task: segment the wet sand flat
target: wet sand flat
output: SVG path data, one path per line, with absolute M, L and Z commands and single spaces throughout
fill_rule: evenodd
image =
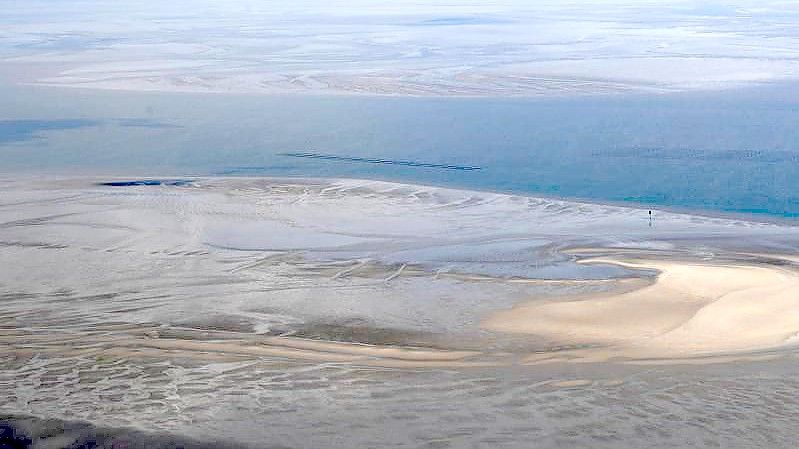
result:
M 734 217 L 706 217 L 658 211 L 651 227 L 646 209 L 361 180 L 249 178 L 206 178 L 170 180 L 60 177 L 49 179 L 3 178 L 4 194 L 0 204 L 0 411 L 7 415 L 83 420 L 95 425 L 183 435 L 252 446 L 309 447 L 397 446 L 402 447 L 528 447 L 531 440 L 543 447 L 714 447 L 792 447 L 787 424 L 797 412 L 793 338 L 799 330 L 798 272 L 799 230 L 791 224 L 756 222 Z

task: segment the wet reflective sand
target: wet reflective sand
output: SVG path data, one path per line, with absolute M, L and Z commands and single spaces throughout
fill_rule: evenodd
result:
M 182 435 L 205 442 L 264 447 L 753 447 L 791 447 L 797 414 L 796 354 L 793 348 L 799 299 L 792 296 L 799 231 L 792 226 L 657 212 L 651 227 L 646 210 L 366 181 L 207 178 L 178 183 L 129 183 L 125 180 L 65 178 L 48 179 L 4 178 L 0 213 L 0 413 L 77 420 L 101 426 Z

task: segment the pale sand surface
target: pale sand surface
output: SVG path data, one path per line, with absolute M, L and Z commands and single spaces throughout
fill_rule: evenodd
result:
M 666 358 L 739 352 L 782 347 L 793 343 L 792 338 L 799 334 L 799 273 L 793 268 L 739 264 L 720 264 L 644 259 L 640 260 L 608 257 L 584 259 L 581 263 L 609 263 L 631 268 L 659 270 L 660 274 L 653 285 L 620 294 L 608 293 L 547 301 L 532 301 L 492 315 L 482 324 L 485 328 L 498 331 L 542 335 L 557 341 L 586 343 L 603 346 L 597 350 L 607 356 Z M 582 354 L 591 354 L 583 349 Z

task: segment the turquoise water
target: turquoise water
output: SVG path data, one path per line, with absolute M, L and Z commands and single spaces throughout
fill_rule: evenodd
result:
M 79 171 L 94 174 L 174 175 L 319 176 L 373 178 L 616 202 L 799 218 L 799 97 L 794 86 L 778 85 L 743 90 L 669 95 L 523 99 L 440 99 L 137 93 L 0 86 L 0 172 Z M 300 157 L 296 154 L 318 154 L 326 157 Z M 460 171 L 450 167 L 474 167 Z

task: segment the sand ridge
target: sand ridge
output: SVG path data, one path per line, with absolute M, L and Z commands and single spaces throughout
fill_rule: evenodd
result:
M 783 347 L 792 343 L 792 338 L 799 333 L 799 273 L 787 267 L 749 264 L 646 259 L 634 259 L 626 256 L 584 258 L 580 263 L 616 264 L 627 268 L 656 270 L 660 273 L 653 284 L 633 291 L 567 298 L 558 300 L 534 300 L 491 315 L 481 324 L 484 328 L 495 331 L 540 335 L 555 341 L 586 345 L 593 348 L 574 351 L 574 356 L 596 358 L 626 357 L 633 358 L 677 358 L 737 352 L 746 352 Z M 529 361 L 542 360 L 541 356 L 532 356 Z

